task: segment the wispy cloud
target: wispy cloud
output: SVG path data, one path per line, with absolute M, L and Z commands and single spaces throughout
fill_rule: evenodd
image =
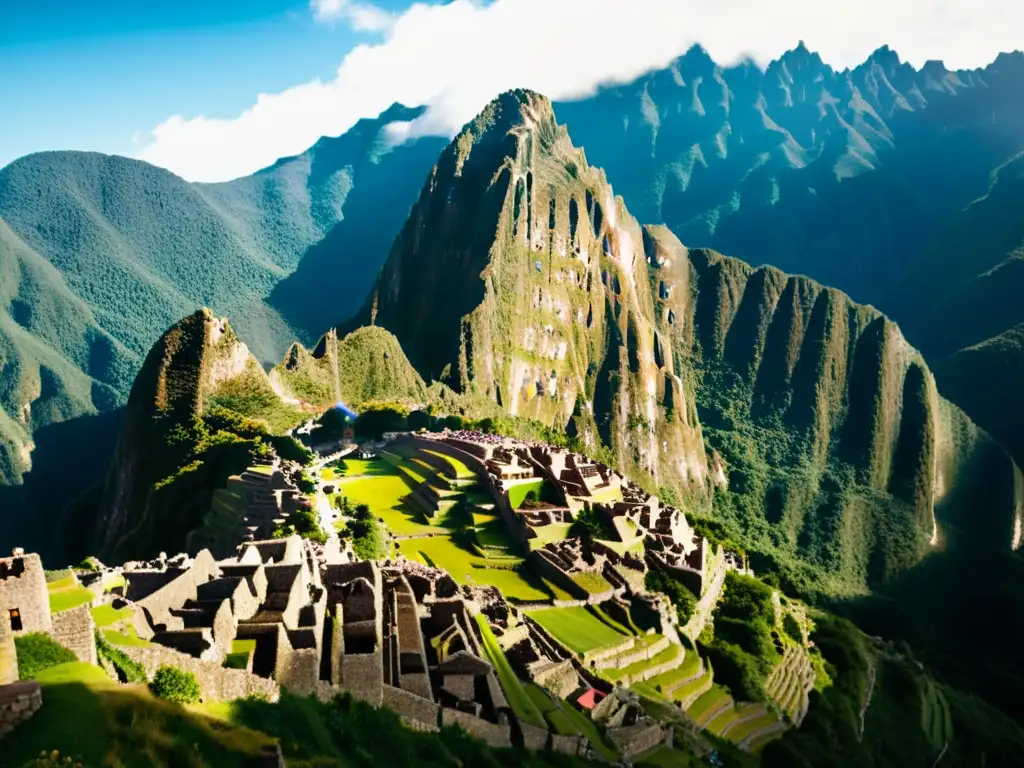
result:
M 344 22 L 357 31 L 379 32 L 389 29 L 394 22 L 395 17 L 385 10 L 375 5 L 351 0 L 310 0 L 310 9 L 317 20 L 325 23 Z
M 975 67 L 990 63 L 998 52 L 1021 46 L 1024 6 L 1019 0 L 791 0 L 717 0 L 492 0 L 456 0 L 442 5 L 416 4 L 392 18 L 385 40 L 358 46 L 345 56 L 333 80 L 301 84 L 277 94 L 260 94 L 251 107 L 232 119 L 173 116 L 152 130 L 138 156 L 193 180 L 224 180 L 253 172 L 280 157 L 300 153 L 323 135 L 339 135 L 361 118 L 375 116 L 396 101 L 430 108 L 416 125 L 403 127 L 404 132 L 452 134 L 498 93 L 512 87 L 530 87 L 558 100 L 586 95 L 602 83 L 629 80 L 653 68 L 664 66 L 698 41 L 721 63 L 728 64 L 746 55 L 763 65 L 802 39 L 834 67 L 854 66 L 883 43 L 892 46 L 903 58 L 920 67 L 928 59 L 944 59 L 949 67 Z M 313 0 L 313 12 L 379 29 L 384 20 L 370 12 L 360 17 L 353 8 L 372 8 L 347 0 Z

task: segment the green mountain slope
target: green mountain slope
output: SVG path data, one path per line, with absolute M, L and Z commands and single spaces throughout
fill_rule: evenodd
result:
M 956 407 L 939 397 L 931 372 L 892 322 L 875 310 L 810 280 L 686 247 L 665 227 L 641 228 L 558 125 L 548 100 L 521 90 L 502 95 L 454 139 L 430 176 L 366 306 L 353 323 L 371 322 L 393 331 L 421 375 L 445 380 L 454 390 L 486 397 L 510 412 L 569 429 L 588 445 L 609 447 L 622 467 L 652 474 L 657 484 L 689 492 L 693 509 L 703 509 L 713 483 L 715 517 L 772 570 L 780 570 L 803 592 L 853 595 L 887 582 L 928 555 L 949 527 L 963 530 L 987 546 L 1009 551 L 1019 524 L 1018 471 L 1012 461 Z
M 297 343 L 292 345 L 283 362 L 270 371 L 270 380 L 283 397 L 317 408 L 331 407 L 340 401 L 352 407 L 372 401 L 401 402 L 417 405 L 427 400 L 427 389 L 421 377 L 412 367 L 396 338 L 382 327 L 365 327 L 352 332 L 339 341 L 334 331 L 324 335 L 312 353 Z
M 95 524 L 79 523 L 79 527 L 93 527 L 94 550 L 116 560 L 152 556 L 153 551 L 183 549 L 186 534 L 198 527 L 209 508 L 210 494 L 274 443 L 271 437 L 299 424 L 305 416 L 300 409 L 281 400 L 264 371 L 227 322 L 204 308 L 169 328 L 151 350 L 133 386 L 118 444 Z
M 510 413 L 560 427 L 570 424 L 586 445 L 611 447 L 620 465 L 651 473 L 655 480 L 706 497 L 710 479 L 690 384 L 679 377 L 657 347 L 651 294 L 639 227 L 615 198 L 601 173 L 593 169 L 556 124 L 549 100 L 520 90 L 501 95 L 448 146 L 430 176 L 356 325 L 369 321 L 394 333 L 416 368 L 425 379 L 441 380 L 459 393 L 482 396 L 503 406 Z
M 308 151 L 248 177 L 221 184 L 190 184 L 170 173 L 135 160 L 78 152 L 54 152 L 28 156 L 0 169 L 0 360 L 4 375 L 0 385 L 0 542 L 45 548 L 47 542 L 32 538 L 19 523 L 53 514 L 83 488 L 50 475 L 29 477 L 33 436 L 49 426 L 79 417 L 79 429 L 64 432 L 65 450 L 72 454 L 83 450 L 89 415 L 122 407 L 144 357 L 163 329 L 203 305 L 232 316 L 242 337 L 262 362 L 276 362 L 295 339 L 312 342 L 336 319 L 360 306 L 400 224 L 444 141 L 427 137 L 396 147 L 388 140 L 386 125 L 415 119 L 423 110 L 394 106 L 375 120 L 362 120 L 341 138 L 324 138 Z M 44 491 L 58 484 L 67 488 L 62 497 Z

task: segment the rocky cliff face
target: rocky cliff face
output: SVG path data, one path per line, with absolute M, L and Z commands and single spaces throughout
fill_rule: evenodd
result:
M 443 381 L 457 391 L 486 396 L 513 414 L 576 431 L 588 445 L 611 447 L 621 465 L 648 471 L 658 483 L 703 493 L 708 483 L 707 461 L 694 406 L 693 392 L 659 342 L 641 229 L 613 193 L 602 173 L 592 168 L 556 122 L 549 100 L 522 90 L 500 96 L 449 145 L 434 168 L 395 245 L 367 305 L 356 321 L 376 324 L 393 332 L 423 377 Z
M 372 322 L 395 333 L 416 369 L 461 391 L 486 396 L 511 413 L 564 427 L 592 446 L 607 445 L 623 468 L 649 472 L 661 486 L 690 490 L 695 502 L 716 484 L 715 512 L 750 544 L 809 565 L 814 573 L 833 580 L 832 592 L 885 582 L 941 542 L 943 525 L 972 530 L 1004 549 L 1012 543 L 1018 519 L 1017 469 L 1005 454 L 958 410 L 939 397 L 930 371 L 894 324 L 874 309 L 856 304 L 843 293 L 769 267 L 755 268 L 708 250 L 688 250 L 666 227 L 641 227 L 556 122 L 548 100 L 528 92 L 510 92 L 493 102 L 443 153 L 396 243 L 367 305 L 353 323 Z M 971 512 L 977 499 L 985 498 L 985 514 Z

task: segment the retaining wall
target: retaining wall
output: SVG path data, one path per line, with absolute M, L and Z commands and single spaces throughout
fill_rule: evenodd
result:
M 263 696 L 272 701 L 278 701 L 281 687 L 273 680 L 257 676 L 243 670 L 225 668 L 215 663 L 204 661 L 163 646 L 143 647 L 119 646 L 118 649 L 143 666 L 150 679 L 161 665 L 170 665 L 194 674 L 201 687 L 203 699 L 207 701 L 230 700 L 255 695 Z
M 501 748 L 511 747 L 511 728 L 508 724 L 501 725 L 492 723 L 467 713 L 448 708 L 441 708 L 441 725 L 457 725 L 461 727 L 474 737 L 482 739 L 494 747 Z
M 42 692 L 39 683 L 32 681 L 27 681 L 0 687 L 0 740 L 18 725 L 32 716 L 42 705 Z
M 79 661 L 91 664 L 97 664 L 97 655 L 95 639 L 95 624 L 91 614 L 90 605 L 86 604 L 68 610 L 52 614 L 52 636 L 59 644 L 72 651 Z

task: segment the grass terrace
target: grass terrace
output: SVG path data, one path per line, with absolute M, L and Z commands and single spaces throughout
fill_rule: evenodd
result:
M 131 647 L 148 647 L 154 645 L 151 642 L 138 636 L 134 627 L 128 624 L 123 631 L 119 630 L 107 629 L 103 630 L 103 635 L 107 642 L 114 646 Z
M 695 768 L 706 765 L 699 757 L 662 745 L 636 759 L 635 765 L 639 768 Z
M 532 491 L 538 499 L 542 496 L 545 480 L 542 478 L 528 480 L 516 481 L 508 488 L 509 501 L 512 508 L 517 509 L 523 504 L 527 497 Z
M 73 575 L 69 575 L 48 584 L 50 611 L 56 613 L 67 610 L 89 603 L 94 599 L 94 595 L 90 590 L 78 585 Z
M 102 604 L 91 609 L 91 613 L 96 627 L 100 629 L 111 626 L 121 621 L 130 620 L 132 616 L 132 609 L 128 606 L 118 609 L 113 608 L 111 604 Z
M 591 594 L 599 594 L 607 592 L 613 589 L 612 585 L 605 579 L 603 575 L 597 572 L 582 572 L 571 575 L 574 582 Z
M 630 636 L 618 631 L 605 623 L 586 607 L 577 607 L 543 609 L 531 612 L 530 617 L 536 621 L 560 643 L 571 650 L 581 654 L 598 648 L 619 644 Z

